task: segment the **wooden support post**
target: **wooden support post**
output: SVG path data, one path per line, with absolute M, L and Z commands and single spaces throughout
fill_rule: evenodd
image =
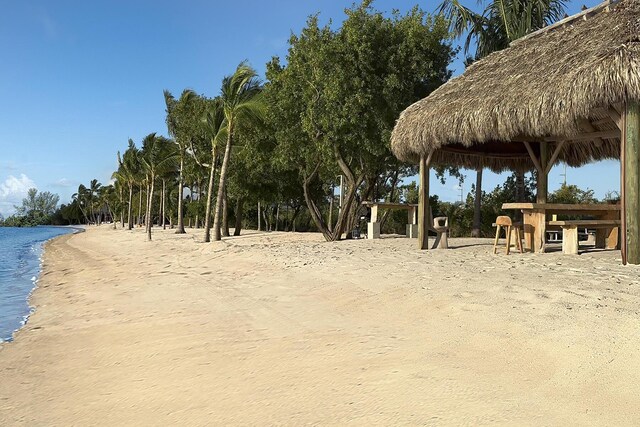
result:
M 625 159 L 625 211 L 624 211 L 626 227 L 627 257 L 627 261 L 631 264 L 640 264 L 640 226 L 639 222 L 640 212 L 640 102 L 631 102 L 627 104 L 625 112 L 625 129 L 624 133 L 625 141 L 625 151 L 624 155 Z
M 540 142 L 540 157 L 539 161 L 540 169 L 538 170 L 537 189 L 537 203 L 546 203 L 547 201 L 548 184 L 547 163 L 547 142 Z
M 428 157 L 422 156 L 420 158 L 419 183 L 419 196 L 418 219 L 418 247 L 422 250 L 428 249 L 428 233 L 430 217 L 429 216 L 429 170 L 432 154 L 431 152 Z

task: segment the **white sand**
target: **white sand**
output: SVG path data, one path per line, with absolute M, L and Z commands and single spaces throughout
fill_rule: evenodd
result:
M 154 243 L 146 242 L 142 230 L 130 232 L 102 227 L 57 239 L 46 248 L 44 272 L 32 302 L 38 309 L 13 343 L 0 344 L 0 425 L 270 425 L 274 424 L 565 425 L 640 425 L 640 267 L 621 267 L 618 252 L 594 252 L 578 256 L 518 254 L 492 256 L 489 240 L 452 239 L 453 250 L 420 252 L 408 238 L 324 243 L 319 235 L 282 233 L 255 234 L 204 245 L 199 229 L 182 236 L 154 229 Z

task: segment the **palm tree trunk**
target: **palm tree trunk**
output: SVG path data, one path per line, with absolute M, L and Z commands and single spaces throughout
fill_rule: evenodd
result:
M 131 230 L 133 227 L 132 206 L 133 186 L 132 182 L 129 185 L 129 189 L 128 216 L 127 220 L 128 226 L 128 230 Z
M 212 197 L 214 181 L 215 172 L 216 156 L 216 147 L 217 146 L 213 145 L 212 150 L 212 160 L 210 170 L 209 182 L 207 192 L 207 200 L 205 218 L 205 233 L 204 242 L 210 242 L 211 216 L 211 211 Z
M 166 228 L 166 180 L 162 178 L 162 214 L 161 212 L 162 218 L 162 227 L 164 231 Z
M 142 223 L 142 217 L 141 219 L 142 211 L 142 195 L 143 189 L 141 184 L 139 187 L 139 202 L 138 211 L 137 226 L 140 227 Z
M 186 232 L 184 227 L 183 212 L 183 179 L 184 157 L 184 151 L 185 150 L 181 149 L 180 156 L 180 166 L 178 186 L 178 222 L 177 227 L 176 234 L 185 234 Z
M 123 189 L 121 186 L 119 190 L 120 195 L 121 211 L 120 219 L 121 223 L 121 226 L 124 230 L 124 211 L 125 211 L 123 195 Z
M 154 187 L 155 177 L 152 175 L 150 178 L 151 182 L 148 196 L 147 201 L 147 214 L 145 222 L 146 222 L 147 235 L 148 241 L 152 240 L 151 230 L 152 226 L 152 217 L 151 219 L 152 211 L 152 207 Z
M 235 213 L 236 217 L 235 219 L 234 236 L 240 236 L 241 231 L 242 227 L 242 221 L 243 205 L 244 205 L 242 197 L 238 197 L 236 204 L 236 209 Z
M 150 191 L 151 184 L 149 182 L 147 185 L 147 192 L 145 196 L 145 204 L 146 202 L 144 219 L 145 229 L 148 227 L 149 222 L 148 220 L 150 215 L 149 210 L 150 203 L 150 199 L 152 195 Z
M 229 227 L 229 218 L 228 199 L 226 189 L 224 191 L 223 202 L 222 223 L 221 232 L 223 237 L 228 237 L 230 236 Z
M 476 172 L 477 172 L 475 188 L 474 211 L 473 224 L 471 233 L 471 237 L 479 238 L 481 234 L 481 210 L 482 188 L 482 176 L 483 172 L 482 168 L 478 168 Z
M 220 176 L 214 215 L 214 220 L 213 227 L 215 236 L 215 240 L 221 240 L 220 223 L 223 198 L 223 194 L 226 184 L 227 173 L 230 154 L 232 141 L 233 124 L 231 121 L 228 125 L 228 134 L 222 166 L 221 167 Z

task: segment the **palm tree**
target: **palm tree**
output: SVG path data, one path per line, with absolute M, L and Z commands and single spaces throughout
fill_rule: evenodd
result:
M 226 183 L 228 167 L 234 133 L 238 124 L 245 120 L 260 120 L 263 116 L 265 107 L 261 94 L 261 86 L 254 69 L 242 61 L 237 68 L 234 74 L 223 79 L 220 98 L 221 107 L 224 114 L 227 140 L 221 169 L 214 216 L 213 226 L 216 240 L 221 240 L 220 223 L 220 218 Z
M 472 41 L 476 39 L 476 48 L 475 59 L 479 59 L 491 53 L 508 47 L 510 42 L 559 20 L 565 16 L 565 0 L 494 0 L 486 5 L 482 13 L 477 13 L 460 4 L 459 0 L 444 0 L 439 7 L 439 11 L 450 23 L 450 31 L 457 37 L 461 37 L 466 34 L 464 49 L 465 54 L 469 54 L 469 49 Z
M 464 46 L 464 52 L 467 57 L 467 64 L 473 61 L 469 56 L 471 41 L 476 40 L 475 60 L 508 47 L 510 42 L 559 20 L 565 16 L 565 0 L 494 0 L 488 3 L 482 13 L 477 13 L 460 4 L 459 0 L 444 0 L 439 7 L 439 11 L 450 23 L 450 31 L 457 37 L 461 37 L 466 34 Z M 472 237 L 480 237 L 481 213 L 481 198 L 482 168 L 477 168 L 476 191 L 474 203 L 474 217 L 472 231 Z
M 80 184 L 76 193 L 75 192 L 72 196 L 73 203 L 77 204 L 78 207 L 84 218 L 86 223 L 89 224 L 90 221 L 87 215 L 86 206 L 87 208 L 87 188 L 82 184 Z
M 152 210 L 154 190 L 154 185 L 157 177 L 167 169 L 173 166 L 176 155 L 175 151 L 171 147 L 172 141 L 164 137 L 158 136 L 153 132 L 144 138 L 142 148 L 140 159 L 146 174 L 148 185 L 146 217 L 145 221 L 148 240 L 152 239 L 151 235 L 152 221 Z
M 207 194 L 207 198 L 205 218 L 205 233 L 204 242 L 210 242 L 211 216 L 211 209 L 215 170 L 217 158 L 217 147 L 226 135 L 225 118 L 221 100 L 217 98 L 211 101 L 209 109 L 206 114 L 205 120 L 207 124 L 207 130 L 211 145 L 211 159 L 209 179 Z
M 124 215 L 125 205 L 124 198 L 123 189 L 126 184 L 126 178 L 122 172 L 121 166 L 118 170 L 112 173 L 111 179 L 115 181 L 113 185 L 117 193 L 118 198 L 118 202 L 120 209 L 120 220 L 123 229 L 124 227 Z M 117 220 L 113 219 L 114 229 L 116 228 L 116 221 Z M 118 156 L 119 158 L 119 151 Z
M 136 147 L 132 139 L 128 139 L 128 148 L 121 157 L 120 152 L 117 153 L 118 165 L 119 165 L 118 169 L 113 175 L 117 175 L 117 179 L 121 180 L 123 185 L 126 183 L 129 191 L 128 202 L 128 230 L 132 230 L 133 226 L 132 206 L 133 189 L 138 177 L 140 169 L 139 155 L 139 151 Z
M 169 133 L 173 138 L 178 147 L 179 163 L 178 194 L 178 221 L 176 234 L 182 234 L 186 233 L 184 228 L 183 211 L 184 177 L 185 157 L 190 145 L 189 137 L 185 135 L 185 131 L 189 126 L 191 120 L 199 120 L 201 117 L 191 117 L 189 111 L 194 99 L 199 96 L 193 91 L 185 89 L 177 101 L 169 91 L 163 90 L 166 107 L 167 116 L 166 121 Z
M 96 208 L 99 208 L 100 200 L 99 196 L 102 185 L 96 178 L 90 181 L 90 185 L 87 189 L 87 193 L 88 201 L 93 219 L 95 223 L 95 225 L 99 225 L 100 220 L 101 216 L 99 210 L 96 214 Z
M 113 210 L 117 202 L 115 189 L 113 185 L 107 185 L 100 188 L 98 192 L 98 202 L 99 212 L 101 213 L 104 207 L 106 207 L 108 211 L 112 221 L 114 230 L 116 227 L 116 221 Z

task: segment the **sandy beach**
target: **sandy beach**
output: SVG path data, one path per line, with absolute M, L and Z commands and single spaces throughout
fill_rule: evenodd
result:
M 146 242 L 142 230 L 127 231 L 91 226 L 86 233 L 59 237 L 46 246 L 43 273 L 31 300 L 37 311 L 12 343 L 0 344 L 0 425 L 347 425 L 639 425 L 640 417 L 640 268 L 620 265 L 618 252 L 594 252 L 572 257 L 560 253 L 492 255 L 489 240 L 453 239 L 449 251 L 418 252 L 413 240 L 398 238 L 327 243 L 317 234 L 247 232 L 244 236 L 208 244 L 200 243 L 203 231 L 190 229 L 185 236 L 155 229 L 153 243 Z

